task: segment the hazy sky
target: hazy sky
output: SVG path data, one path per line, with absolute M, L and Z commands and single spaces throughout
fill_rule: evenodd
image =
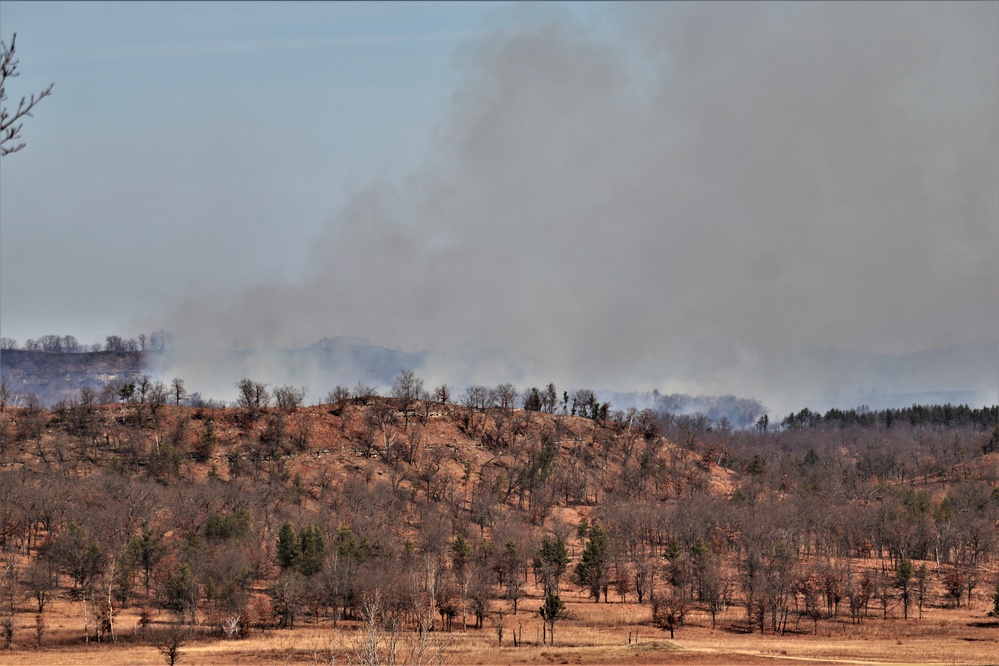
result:
M 2 160 L 0 212 L 0 333 L 20 339 L 71 332 L 85 342 L 162 327 L 222 346 L 307 343 L 324 336 L 349 335 L 399 349 L 439 351 L 430 375 L 485 381 L 557 381 L 588 385 L 768 396 L 812 380 L 779 365 L 810 348 L 896 355 L 999 339 L 999 3 L 759 3 L 516 4 L 4 3 L 0 7 L 3 36 L 17 31 L 22 74 L 9 88 L 11 98 L 57 84 L 23 130 L 28 148 Z

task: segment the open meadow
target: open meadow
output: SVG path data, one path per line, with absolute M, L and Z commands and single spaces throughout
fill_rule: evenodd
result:
M 999 622 L 986 616 L 984 599 L 972 611 L 933 605 L 925 610 L 923 618 L 897 622 L 872 617 L 859 626 L 844 618 L 820 621 L 815 634 L 811 620 L 803 620 L 783 635 L 747 633 L 744 608 L 732 608 L 718 615 L 714 630 L 706 612 L 692 612 L 674 639 L 651 623 L 648 605 L 633 603 L 596 604 L 575 594 L 568 595 L 571 618 L 556 626 L 555 646 L 541 644 L 541 622 L 535 609 L 539 598 L 524 599 L 520 613 L 504 617 L 504 646 L 499 646 L 495 622 L 480 630 L 455 628 L 452 632 L 434 632 L 427 641 L 428 662 L 458 664 L 692 664 L 999 664 Z M 78 610 L 73 603 L 60 602 L 47 611 L 43 648 L 37 649 L 33 617 L 27 612 L 15 635 L 15 648 L 0 655 L 0 663 L 23 666 L 65 664 L 116 666 L 169 663 L 157 647 L 165 643 L 154 636 L 174 619 L 167 613 L 154 618 L 142 637 L 135 608 L 120 614 L 118 643 L 84 643 Z M 192 628 L 179 652 L 178 664 L 335 664 L 366 663 L 363 652 L 364 626 L 333 628 L 328 622 L 312 623 L 307 620 L 292 630 L 274 629 L 254 631 L 245 637 L 228 641 Z M 419 641 L 415 636 L 398 635 L 400 663 L 405 663 Z M 514 648 L 512 634 L 519 633 L 521 643 Z M 383 634 L 383 649 L 393 638 Z

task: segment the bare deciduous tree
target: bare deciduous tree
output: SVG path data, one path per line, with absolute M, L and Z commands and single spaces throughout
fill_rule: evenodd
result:
M 507 411 L 511 410 L 514 406 L 518 396 L 518 392 L 515 386 L 509 383 L 502 383 L 495 388 L 495 401 L 503 410 Z
M 56 579 L 57 571 L 53 562 L 48 557 L 40 556 L 34 558 L 29 565 L 22 582 L 23 586 L 36 602 L 38 614 L 43 613 L 47 604 L 51 600 L 52 593 L 56 586 Z
M 189 637 L 189 633 L 180 623 L 171 625 L 171 626 L 160 638 L 157 645 L 157 649 L 164 657 L 170 666 L 174 666 L 180 657 L 182 647 L 187 644 Z
M 289 411 L 293 411 L 302 406 L 307 390 L 305 387 L 298 388 L 290 385 L 284 385 L 274 389 L 274 398 L 278 407 Z
M 188 395 L 184 385 L 184 381 L 180 378 L 173 378 L 171 385 L 171 393 L 175 400 L 175 404 L 179 405 L 182 400 Z
M 485 411 L 494 405 L 495 394 L 487 387 L 478 385 L 467 387 L 462 399 L 462 405 L 471 410 Z
M 653 623 L 662 629 L 670 632 L 670 639 L 674 638 L 676 628 L 682 625 L 690 606 L 690 601 L 684 591 L 671 586 L 664 594 L 655 596 L 652 603 L 653 617 Z
M 325 398 L 325 403 L 331 405 L 342 403 L 349 399 L 351 395 L 350 389 L 342 385 L 338 385 L 328 392 Z
M 353 391 L 354 400 L 359 404 L 367 404 L 372 398 L 377 397 L 378 393 L 374 387 L 367 386 L 363 382 L 359 380 Z
M 402 370 L 395 380 L 392 390 L 392 397 L 398 401 L 399 409 L 404 413 L 404 426 L 408 430 L 409 416 L 416 402 L 425 398 L 424 391 L 424 382 L 411 370 Z
M 20 150 L 26 145 L 23 141 L 19 141 L 24 118 L 32 116 L 32 110 L 43 99 L 51 94 L 54 84 L 50 84 L 47 88 L 28 97 L 21 97 L 16 110 L 10 110 L 4 103 L 8 99 L 6 90 L 7 80 L 18 76 L 18 61 L 15 57 L 16 37 L 16 32 L 11 38 L 9 45 L 0 39 L 0 156 L 5 156 Z
M 237 405 L 247 410 L 251 416 L 255 415 L 257 411 L 267 407 L 270 401 L 270 395 L 266 389 L 266 384 L 258 382 L 254 382 L 249 379 L 245 378 L 238 382 L 236 386 L 238 390 Z
M 168 397 L 168 390 L 165 384 L 161 381 L 157 381 L 152 383 L 149 390 L 148 403 L 152 415 L 155 419 L 160 408 L 167 403 Z
M 451 400 L 451 389 L 446 383 L 442 383 L 435 388 L 432 395 L 432 399 L 436 402 L 442 404 L 448 404 Z

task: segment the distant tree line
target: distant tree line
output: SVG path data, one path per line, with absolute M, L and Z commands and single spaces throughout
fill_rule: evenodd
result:
M 81 344 L 74 335 L 44 335 L 37 339 L 27 339 L 20 348 L 16 339 L 8 337 L 0 337 L 0 350 L 12 350 L 39 351 L 57 353 L 134 352 L 163 351 L 173 344 L 173 335 L 164 329 L 148 334 L 142 333 L 136 337 L 128 338 L 116 335 L 107 336 L 104 343 Z
M 845 410 L 831 409 L 823 415 L 805 408 L 798 412 L 789 414 L 779 423 L 782 428 L 812 428 L 826 426 L 833 426 L 841 428 L 852 426 L 870 427 L 879 426 L 890 428 L 895 425 L 906 424 L 912 426 L 938 426 L 947 427 L 968 425 L 983 428 L 990 428 L 999 425 L 999 406 L 973 408 L 966 405 L 914 405 L 903 408 L 872 411 L 864 408 Z M 762 429 L 766 427 L 766 422 L 758 422 L 758 426 Z

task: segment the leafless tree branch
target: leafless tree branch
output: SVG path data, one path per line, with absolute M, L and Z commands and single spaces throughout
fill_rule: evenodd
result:
M 8 80 L 19 75 L 17 69 L 19 61 L 15 59 L 16 32 L 12 37 L 9 45 L 0 39 L 0 156 L 5 156 L 23 149 L 26 145 L 23 141 L 19 141 L 24 117 L 32 117 L 32 111 L 39 102 L 52 93 L 54 84 L 50 84 L 47 88 L 36 94 L 21 98 L 16 110 L 12 111 L 3 103 L 7 101 L 6 85 Z

